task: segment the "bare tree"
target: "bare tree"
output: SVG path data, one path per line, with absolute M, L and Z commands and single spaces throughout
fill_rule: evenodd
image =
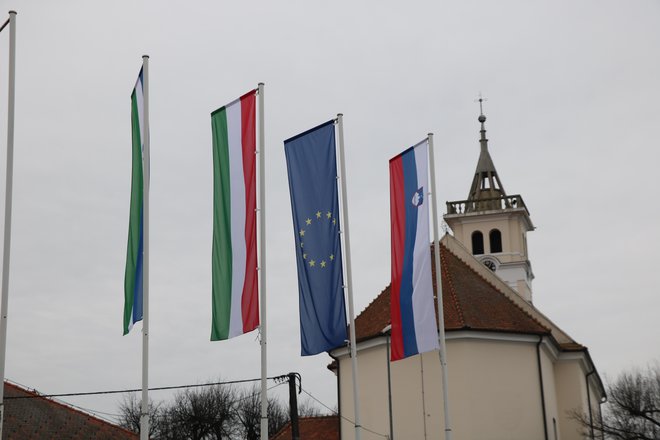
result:
M 310 399 L 306 399 L 301 401 L 298 405 L 298 413 L 300 417 L 313 417 L 320 416 L 324 414 L 320 408 Z
M 133 392 L 125 396 L 119 408 L 120 412 L 119 425 L 124 428 L 134 432 L 139 433 L 140 429 L 141 402 Z M 149 406 L 149 417 L 150 423 L 149 428 L 149 437 L 157 438 L 160 434 L 161 420 L 161 404 L 150 401 Z
M 273 399 L 269 399 L 268 406 L 268 423 L 269 435 L 277 433 L 287 422 L 289 418 L 288 415 L 288 409 L 276 399 L 272 398 Z
M 161 438 L 165 440 L 219 440 L 231 438 L 235 431 L 235 403 L 237 399 L 237 392 L 229 386 L 218 385 L 200 389 L 187 389 L 176 394 L 173 403 L 164 411 L 163 431 Z
M 236 408 L 236 413 L 239 424 L 240 438 L 244 440 L 259 440 L 261 431 L 261 399 L 259 387 L 255 386 L 250 389 L 243 391 Z M 268 398 L 268 430 L 269 434 L 273 434 L 281 429 L 288 420 L 285 408 L 274 398 Z
M 588 413 L 574 412 L 571 417 L 579 421 L 584 430 L 584 435 L 588 438 L 603 438 L 621 440 L 660 440 L 660 364 L 656 364 L 642 371 L 638 370 L 621 374 L 613 383 L 608 386 L 608 401 L 604 404 L 602 417 L 590 417 Z
M 242 391 L 229 385 L 216 385 L 202 388 L 189 388 L 175 394 L 172 402 L 168 404 L 150 404 L 150 438 L 160 440 L 259 440 L 261 432 L 261 413 L 259 388 L 257 386 Z M 120 425 L 135 432 L 139 432 L 140 424 L 140 404 L 135 394 L 130 394 L 120 405 Z M 269 433 L 276 433 L 288 422 L 289 416 L 288 406 L 284 407 L 275 397 L 268 399 L 268 423 Z M 303 405 L 303 413 L 307 415 L 319 413 L 310 405 Z

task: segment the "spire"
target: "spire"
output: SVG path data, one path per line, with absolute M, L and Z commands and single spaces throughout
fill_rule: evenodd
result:
M 481 149 L 475 173 L 468 197 L 468 201 L 476 202 L 481 201 L 490 200 L 496 203 L 478 203 L 470 204 L 475 211 L 489 209 L 489 205 L 498 206 L 501 204 L 491 199 L 499 199 L 507 195 L 502 185 L 488 150 L 488 141 L 485 126 L 486 117 L 483 113 L 483 103 L 484 99 L 480 96 L 478 100 L 480 107 L 480 114 L 477 120 L 481 123 L 480 138 L 480 145 Z
M 480 153 L 475 173 L 467 200 L 447 202 L 447 213 L 444 218 L 454 235 L 462 245 L 471 250 L 476 259 L 484 264 L 527 301 L 532 302 L 532 289 L 531 284 L 534 277 L 528 255 L 526 236 L 527 232 L 534 230 L 526 205 L 520 195 L 507 195 L 503 188 L 489 152 L 485 125 L 486 117 L 483 111 L 483 98 L 479 96 L 480 113 L 478 119 L 481 125 L 480 136 Z

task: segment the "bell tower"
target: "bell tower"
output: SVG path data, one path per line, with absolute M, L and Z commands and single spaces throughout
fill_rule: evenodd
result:
M 481 124 L 480 137 L 480 153 L 475 174 L 473 178 L 467 200 L 447 202 L 447 212 L 443 218 L 452 230 L 456 239 L 460 241 L 472 254 L 529 302 L 532 303 L 532 281 L 534 277 L 528 255 L 526 234 L 534 229 L 527 207 L 520 195 L 507 195 L 496 170 L 488 149 L 485 125 L 486 118 L 482 108 L 483 99 L 479 97 L 480 113 L 478 120 Z

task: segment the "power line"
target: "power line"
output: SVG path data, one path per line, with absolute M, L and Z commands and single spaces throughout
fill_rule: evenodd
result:
M 51 394 L 42 394 L 33 389 L 32 392 L 36 393 L 35 395 L 21 396 L 8 396 L 4 398 L 5 400 L 39 398 L 47 398 L 68 397 L 81 396 L 100 395 L 121 394 L 125 393 L 138 392 L 143 391 L 140 389 L 125 389 L 121 390 L 112 390 L 88 392 L 67 393 Z M 237 384 L 260 381 L 260 378 L 256 378 L 252 379 L 247 379 L 228 381 L 199 384 L 195 384 L 171 386 L 157 387 L 149 388 L 149 391 L 159 391 L 179 389 L 194 388 L 212 386 Z M 268 377 L 267 380 L 273 380 L 282 376 L 275 376 L 273 377 Z
M 115 424 L 122 416 L 122 414 L 110 413 L 73 404 L 69 402 L 60 401 L 59 403 L 79 410 L 92 415 L 98 418 Z M 5 397 L 5 399 L 38 398 L 51 398 L 65 396 L 79 396 L 94 395 L 99 393 L 104 394 L 116 394 L 123 391 L 108 391 L 104 392 L 74 393 L 45 395 L 23 396 Z M 188 388 L 207 386 L 242 383 L 252 381 L 258 381 L 261 379 L 250 379 L 248 380 L 241 380 L 231 381 L 192 385 L 186 385 L 175 387 L 162 387 L 153 389 L 165 389 Z M 232 405 L 261 393 L 258 391 L 244 396 L 231 402 Z M 268 392 L 269 391 L 282 385 L 284 383 L 277 383 L 267 388 Z M 125 390 L 125 392 L 138 392 L 142 389 L 136 390 Z M 276 377 L 270 377 L 267 379 L 276 379 Z
M 319 400 L 307 391 L 301 387 L 300 389 L 311 398 L 318 403 L 327 409 L 331 411 L 334 415 L 338 415 L 341 418 L 345 420 L 355 426 L 356 426 L 355 422 L 347 417 L 340 414 L 336 411 L 332 409 Z M 390 438 L 389 435 L 379 433 L 366 427 L 363 425 L 361 425 L 360 428 L 375 435 L 388 439 Z

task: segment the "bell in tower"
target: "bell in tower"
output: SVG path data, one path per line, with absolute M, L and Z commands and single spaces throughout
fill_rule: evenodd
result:
M 534 229 L 527 207 L 520 195 L 507 196 L 488 150 L 485 125 L 486 118 L 482 108 L 483 99 L 479 98 L 480 114 L 478 120 L 481 124 L 480 137 L 480 153 L 467 200 L 447 202 L 447 212 L 443 217 L 458 240 L 478 259 L 529 302 L 533 302 L 531 284 L 534 277 L 528 256 L 526 234 Z

